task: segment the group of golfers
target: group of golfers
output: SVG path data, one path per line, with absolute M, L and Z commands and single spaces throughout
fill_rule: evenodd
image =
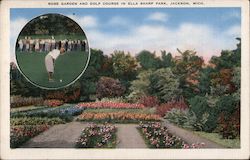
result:
M 17 50 L 21 52 L 47 52 L 51 51 L 55 49 L 60 49 L 62 46 L 65 50 L 66 51 L 87 51 L 87 40 L 78 40 L 80 39 L 74 40 L 70 40 L 66 39 L 60 40 L 54 40 L 56 39 L 52 36 L 51 38 L 41 39 L 33 39 L 30 37 L 26 37 L 23 39 L 19 39 L 17 43 Z

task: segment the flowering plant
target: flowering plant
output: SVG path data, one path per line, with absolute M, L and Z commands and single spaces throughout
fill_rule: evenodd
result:
M 82 114 L 78 116 L 78 120 L 87 121 L 92 121 L 90 120 L 99 121 L 110 121 L 114 122 L 127 121 L 133 122 L 144 121 L 158 121 L 160 120 L 160 116 L 155 114 L 149 114 L 135 113 L 123 112 L 119 112 L 101 113 L 94 113 L 88 112 L 90 113 L 82 113 Z
M 45 100 L 44 103 L 45 106 L 53 107 L 60 106 L 65 103 L 61 100 L 51 99 L 49 100 Z
M 78 107 L 91 108 L 115 108 L 119 109 L 124 108 L 128 109 L 139 108 L 144 108 L 145 106 L 143 104 L 131 103 L 114 102 L 109 101 L 110 102 L 94 102 L 84 103 L 80 103 L 77 105 Z
M 57 117 L 53 118 L 39 117 L 20 117 L 18 118 L 11 118 L 10 121 L 11 126 L 26 125 L 42 125 L 44 124 L 49 125 L 62 124 L 66 122 L 61 119 Z
M 140 123 L 139 128 L 139 129 L 146 140 L 148 144 L 151 148 L 199 148 L 205 145 L 203 144 L 205 143 L 198 143 L 190 145 L 189 145 L 186 143 L 180 138 L 176 136 L 171 134 L 166 127 L 161 125 L 161 123 L 157 122 L 153 122 L 149 123 Z
M 66 121 L 70 121 L 74 118 L 72 117 L 81 114 L 83 112 L 84 108 L 80 108 L 75 106 L 63 106 L 61 107 L 45 108 L 33 110 L 27 111 L 17 112 L 11 113 L 11 117 L 47 117 L 51 118 L 54 117 L 58 117 Z
M 11 126 L 10 131 L 10 146 L 11 148 L 15 148 L 19 146 L 31 138 L 48 129 L 50 127 L 47 125 L 26 125 L 24 126 Z
M 16 96 L 12 96 L 11 99 L 11 103 L 10 101 L 11 105 L 10 103 L 11 108 L 24 106 L 35 105 L 39 105 L 43 104 L 43 99 L 39 97 L 26 97 Z
M 89 126 L 84 129 L 83 130 L 81 134 L 81 135 L 76 142 L 76 147 L 79 148 L 108 148 L 112 146 L 116 143 L 115 136 L 116 129 L 114 125 L 107 124 L 99 125 L 99 126 L 95 124 L 90 124 Z M 107 145 L 110 143 L 111 143 L 111 145 Z
M 161 104 L 160 106 L 156 107 L 156 113 L 162 116 L 162 117 L 168 112 L 172 110 L 173 108 L 180 109 L 184 110 L 188 108 L 188 106 L 185 102 L 184 99 L 182 99 L 178 101 L 172 101 L 165 103 Z

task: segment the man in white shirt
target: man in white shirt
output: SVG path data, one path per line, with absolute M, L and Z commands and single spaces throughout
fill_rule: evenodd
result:
M 55 61 L 58 57 L 59 55 L 63 55 L 65 51 L 66 50 L 62 47 L 61 46 L 60 50 L 56 49 L 53 50 L 48 53 L 45 58 L 45 63 L 46 69 L 48 73 L 48 78 L 50 82 L 53 82 L 54 80 L 53 81 L 54 65 Z

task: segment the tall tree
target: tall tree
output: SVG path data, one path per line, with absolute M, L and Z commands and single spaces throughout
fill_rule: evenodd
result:
M 153 95 L 157 96 L 160 101 L 163 102 L 169 101 L 173 99 L 179 98 L 181 94 L 181 90 L 179 88 L 179 82 L 177 78 L 172 72 L 170 68 L 161 68 L 163 69 L 159 69 L 154 72 L 153 73 L 150 77 L 150 94 Z
M 166 54 L 166 51 L 164 50 L 162 51 L 161 52 L 161 59 L 162 59 L 161 63 L 161 67 L 167 68 L 168 67 L 173 67 L 174 65 L 173 58 L 171 53 Z
M 189 50 L 182 52 L 178 49 L 176 50 L 182 55 L 177 58 L 179 59 L 175 59 L 175 65 L 173 69 L 173 73 L 178 77 L 180 84 L 180 88 L 182 88 L 183 92 L 183 96 L 186 98 L 190 98 L 194 96 L 199 91 L 198 88 L 198 76 L 201 69 L 204 63 L 204 61 L 202 57 L 197 56 L 195 51 Z
M 143 68 L 141 69 L 155 69 L 159 68 L 161 63 L 160 64 L 160 60 L 159 57 L 156 57 L 155 53 L 151 53 L 150 51 L 144 50 L 140 52 L 136 57 L 137 61 L 139 62 L 141 67 Z

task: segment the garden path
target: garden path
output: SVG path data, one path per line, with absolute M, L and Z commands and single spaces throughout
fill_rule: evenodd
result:
M 202 148 L 226 148 L 222 146 L 205 138 L 199 136 L 195 134 L 191 131 L 186 130 L 178 127 L 170 123 L 166 120 L 162 120 L 164 121 L 163 124 L 168 128 L 169 132 L 179 137 L 189 144 L 197 143 L 201 143 L 201 142 L 205 143 L 205 146 Z
M 31 139 L 23 145 L 22 144 L 21 148 L 73 148 L 77 139 L 80 135 L 83 128 L 87 126 L 87 124 L 86 123 L 76 122 L 69 122 L 71 123 L 55 125 L 48 130 Z
M 136 127 L 139 125 L 135 124 L 116 124 L 117 129 L 118 129 L 117 133 L 117 137 L 118 143 L 117 148 L 147 148 L 147 147 L 143 139 L 138 131 Z

